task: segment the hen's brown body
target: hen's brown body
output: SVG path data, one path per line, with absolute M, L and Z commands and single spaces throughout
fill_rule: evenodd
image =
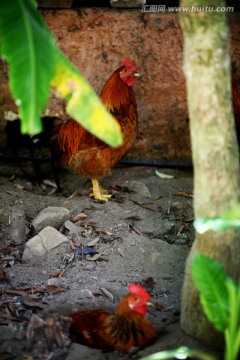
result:
M 143 289 L 144 293 L 143 296 L 138 293 L 131 293 L 125 296 L 120 303 L 115 313 L 111 314 L 103 310 L 96 310 L 84 311 L 72 314 L 69 316 L 73 319 L 70 329 L 73 341 L 81 343 L 95 348 L 99 348 L 106 351 L 112 351 L 116 350 L 125 353 L 134 347 L 138 348 L 142 348 L 153 342 L 156 338 L 157 334 L 155 329 L 149 320 L 144 317 L 146 313 L 146 306 L 151 303 L 147 302 L 150 298 L 147 292 Z M 135 286 L 139 285 L 131 284 Z
M 108 110 L 120 124 L 123 136 L 123 144 L 116 148 L 110 147 L 106 144 L 87 131 L 80 125 L 71 119 L 62 123 L 55 128 L 55 138 L 57 138 L 58 145 L 61 155 L 61 162 L 72 171 L 76 173 L 81 174 L 92 179 L 93 185 L 93 195 L 96 199 L 106 201 L 108 196 L 104 194 L 98 184 L 98 180 L 109 173 L 112 167 L 127 153 L 134 143 L 137 133 L 138 126 L 137 107 L 134 92 L 132 86 L 136 81 L 135 76 L 137 76 L 135 65 L 127 60 L 123 60 L 124 65 L 119 68 L 113 73 L 104 86 L 100 95 L 102 102 Z

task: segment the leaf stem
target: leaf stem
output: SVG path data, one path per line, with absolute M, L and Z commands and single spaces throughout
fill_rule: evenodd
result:
M 229 277 L 226 282 L 226 286 L 228 290 L 229 298 L 229 324 L 225 332 L 226 351 L 225 356 L 225 360 L 237 360 L 240 348 L 240 327 L 239 329 L 240 321 L 240 281 L 238 288 L 234 283 Z

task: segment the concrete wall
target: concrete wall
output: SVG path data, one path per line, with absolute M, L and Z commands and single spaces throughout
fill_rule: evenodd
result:
M 134 147 L 128 157 L 161 160 L 168 160 L 191 161 L 191 151 L 189 135 L 185 81 L 182 68 L 183 56 L 183 39 L 179 23 L 178 14 L 164 13 L 142 13 L 140 9 L 122 10 L 102 8 L 84 8 L 71 10 L 45 10 L 41 12 L 56 38 L 59 46 L 87 79 L 99 94 L 106 80 L 119 65 L 123 57 L 133 59 L 136 63 L 139 71 L 143 76 L 135 86 L 139 116 L 139 134 Z M 240 80 L 240 13 L 234 13 L 229 16 L 230 26 L 232 34 L 232 59 L 236 78 Z M 1 85 L 0 98 L 0 118 L 1 128 L 5 127 L 4 112 L 9 110 L 16 112 L 14 105 L 8 94 L 7 86 L 6 65 L 0 65 L 0 81 Z M 52 95 L 47 107 L 47 114 L 64 119 L 66 116 L 63 102 L 57 99 Z

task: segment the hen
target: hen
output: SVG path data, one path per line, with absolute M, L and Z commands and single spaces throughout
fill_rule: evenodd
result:
M 120 147 L 113 148 L 109 146 L 84 129 L 81 125 L 71 119 L 61 123 L 55 129 L 53 138 L 57 140 L 58 148 L 61 155 L 61 163 L 66 166 L 69 170 L 86 177 L 91 178 L 93 187 L 92 196 L 96 199 L 102 201 L 107 201 L 109 197 L 100 186 L 99 179 L 108 174 L 112 167 L 126 154 L 133 144 L 137 134 L 138 123 L 137 108 L 135 96 L 132 86 L 134 85 L 139 75 L 136 70 L 135 63 L 126 59 L 122 59 L 122 65 L 109 78 L 103 88 L 100 95 L 101 100 L 107 109 L 120 124 L 123 137 L 123 143 Z
M 152 304 L 148 301 L 150 300 L 150 296 L 143 287 L 137 284 L 132 284 L 128 286 L 129 293 L 120 302 L 117 309 L 113 315 L 103 310 L 92 310 L 75 313 L 69 315 L 72 319 L 72 323 L 70 329 L 70 333 L 73 341 L 81 343 L 95 348 L 99 348 L 106 351 L 112 351 L 116 350 L 120 352 L 126 353 L 132 348 L 142 348 L 153 342 L 157 338 L 157 333 L 151 322 L 145 317 L 147 310 L 147 306 Z

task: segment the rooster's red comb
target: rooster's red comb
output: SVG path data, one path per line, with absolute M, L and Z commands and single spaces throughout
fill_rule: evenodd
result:
M 147 301 L 150 300 L 150 296 L 148 292 L 140 285 L 138 284 L 133 283 L 129 285 L 128 288 L 129 293 L 134 294 L 136 294 L 143 299 Z
M 137 69 L 135 63 L 133 61 L 123 58 L 122 60 L 122 64 L 126 66 L 126 67 L 132 71 L 136 71 Z

